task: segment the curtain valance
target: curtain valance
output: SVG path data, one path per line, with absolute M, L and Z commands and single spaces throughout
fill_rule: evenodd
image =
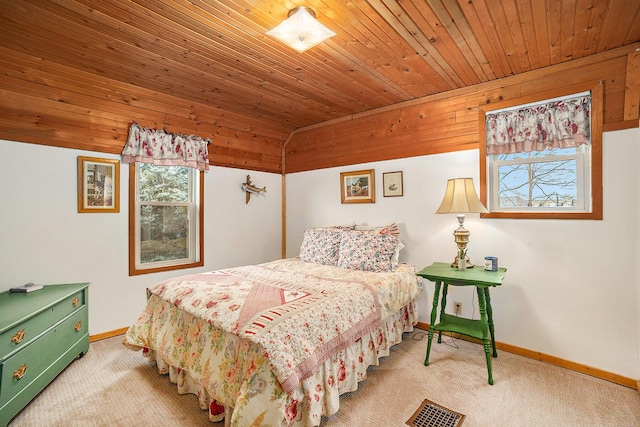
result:
M 576 147 L 582 144 L 590 144 L 590 137 L 591 95 L 556 101 L 534 106 L 486 114 L 486 130 L 487 154 L 500 154 L 539 151 L 546 149 Z
M 179 134 L 175 135 L 164 130 L 158 130 L 140 127 L 134 120 L 130 128 L 127 142 L 122 152 L 122 162 L 127 163 L 145 163 L 168 166 L 184 166 L 201 170 L 209 170 L 208 148 L 209 139 L 192 135 L 186 136 Z

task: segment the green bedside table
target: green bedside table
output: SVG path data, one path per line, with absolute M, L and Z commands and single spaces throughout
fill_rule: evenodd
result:
M 441 337 L 443 331 L 456 333 L 475 338 L 483 341 L 488 372 L 488 383 L 493 385 L 491 361 L 491 355 L 497 357 L 494 334 L 494 328 L 490 298 L 489 288 L 501 285 L 507 268 L 500 268 L 494 272 L 485 270 L 477 267 L 464 270 L 453 269 L 449 263 L 433 263 L 416 274 L 436 283 L 431 314 L 427 350 L 424 365 L 428 366 L 431 347 L 434 332 L 438 330 L 438 343 L 442 342 Z M 448 285 L 457 286 L 476 286 L 480 316 L 480 320 L 467 319 L 445 313 Z M 441 286 L 442 293 L 439 323 L 436 324 L 439 297 Z

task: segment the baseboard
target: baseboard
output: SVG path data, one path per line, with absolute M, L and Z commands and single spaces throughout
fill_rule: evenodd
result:
M 125 327 L 123 328 L 112 331 L 94 335 L 89 336 L 89 342 L 93 342 L 125 334 L 129 327 Z
M 631 378 L 621 376 L 616 374 L 570 361 L 553 356 L 496 341 L 496 348 L 504 351 L 547 363 L 585 374 L 631 388 L 636 388 L 640 393 L 640 380 L 636 380 Z M 474 343 L 482 344 L 482 342 L 473 338 L 453 333 L 445 333 L 445 334 Z M 418 322 L 417 327 L 424 330 L 429 330 L 429 323 Z

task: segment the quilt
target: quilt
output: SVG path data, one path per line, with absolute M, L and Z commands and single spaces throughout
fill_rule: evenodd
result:
M 147 308 L 126 333 L 125 344 L 135 349 L 144 348 L 155 358 L 161 371 L 173 371 L 174 381 L 202 399 L 201 406 L 209 400 L 209 406 L 218 404 L 230 425 L 317 425 L 321 416 L 335 412 L 335 404 L 322 399 L 336 394 L 345 378 L 338 358 L 359 346 L 367 345 L 361 352 L 370 352 L 383 344 L 381 328 L 398 321 L 403 331 L 407 326 L 403 323 L 410 315 L 417 318 L 414 301 L 421 289 L 413 267 L 402 263 L 394 272 L 374 273 L 303 262 L 298 257 L 258 265 L 233 268 L 181 277 L 164 281 L 149 289 Z M 329 370 L 336 373 L 318 381 L 318 373 Z

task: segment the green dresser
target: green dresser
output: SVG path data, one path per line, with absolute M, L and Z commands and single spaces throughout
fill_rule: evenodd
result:
M 66 367 L 78 357 L 86 354 L 89 348 L 88 317 L 88 283 L 47 285 L 43 289 L 27 293 L 0 293 L 0 426 L 5 427 L 14 416 L 23 408 L 41 391 Z

